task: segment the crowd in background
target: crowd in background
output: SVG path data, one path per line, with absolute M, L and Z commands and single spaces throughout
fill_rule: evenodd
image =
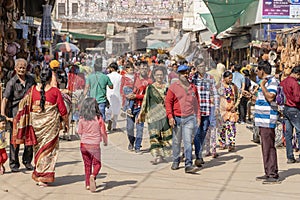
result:
M 20 165 L 18 155 L 20 143 L 25 145 L 22 161 L 27 170 L 34 170 L 32 177 L 41 187 L 54 181 L 55 169 L 60 132 L 63 132 L 63 139 L 71 139 L 69 124 L 74 122 L 81 141 L 81 151 L 84 162 L 86 178 L 85 183 L 88 190 L 95 191 L 95 179 L 101 167 L 100 142 L 108 143 L 107 134 L 118 131 L 118 117 L 126 117 L 126 131 L 128 139 L 128 150 L 139 154 L 142 150 L 141 146 L 144 132 L 144 125 L 146 121 L 150 140 L 150 151 L 153 157 L 152 164 L 158 164 L 172 160 L 171 170 L 177 170 L 183 157 L 186 173 L 196 173 L 205 163 L 203 156 L 218 157 L 217 146 L 221 150 L 236 151 L 237 124 L 254 123 L 259 129 L 261 138 L 265 175 L 256 178 L 267 183 L 279 183 L 276 149 L 274 145 L 276 124 L 278 116 L 278 107 L 283 108 L 285 127 L 285 139 L 288 164 L 297 162 L 293 154 L 293 128 L 297 129 L 295 141 L 300 142 L 300 84 L 300 66 L 285 67 L 281 74 L 271 75 L 272 67 L 268 61 L 261 60 L 256 67 L 245 63 L 231 63 L 227 69 L 221 62 L 201 57 L 189 62 L 183 59 L 173 59 L 167 55 L 150 55 L 138 53 L 128 53 L 115 58 L 87 55 L 82 53 L 75 57 L 67 64 L 62 56 L 57 59 L 46 59 L 42 56 L 36 59 L 32 58 L 28 63 L 23 59 L 16 59 L 14 71 L 2 72 L 1 80 L 5 87 L 1 101 L 0 131 L 0 173 L 5 173 L 4 163 L 7 159 L 5 152 L 5 130 L 9 130 L 11 138 L 6 138 L 6 142 L 10 144 L 9 153 L 9 165 L 12 172 L 18 172 Z M 283 88 L 285 100 L 282 106 L 276 103 L 278 88 Z M 31 163 L 34 155 L 34 167 Z M 1 126 L 7 122 L 9 126 Z M 193 153 L 195 158 L 193 163 Z

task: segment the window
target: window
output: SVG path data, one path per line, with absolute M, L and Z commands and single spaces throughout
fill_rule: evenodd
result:
M 65 11 L 65 3 L 58 3 L 58 15 L 61 16 L 66 14 Z
M 72 15 L 77 15 L 78 13 L 78 3 L 72 3 Z

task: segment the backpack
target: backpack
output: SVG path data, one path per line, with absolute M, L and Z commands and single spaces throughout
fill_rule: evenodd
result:
M 277 93 L 275 99 L 275 103 L 276 101 L 277 105 L 282 106 L 285 104 L 286 100 L 285 93 L 284 95 L 283 87 L 279 85 L 278 84 Z

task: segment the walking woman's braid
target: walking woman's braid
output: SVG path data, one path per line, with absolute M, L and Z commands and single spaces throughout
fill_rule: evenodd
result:
M 42 86 L 41 87 L 40 93 L 41 95 L 40 106 L 42 110 L 43 112 L 45 108 L 45 103 L 46 99 L 45 94 L 45 87 L 47 83 L 50 83 L 52 75 L 52 72 L 50 68 L 48 67 L 43 67 L 40 74 L 41 82 Z

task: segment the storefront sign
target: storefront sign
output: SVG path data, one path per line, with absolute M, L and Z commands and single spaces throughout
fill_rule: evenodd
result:
M 299 18 L 300 20 L 300 0 L 263 0 L 263 4 L 262 17 L 265 18 Z

